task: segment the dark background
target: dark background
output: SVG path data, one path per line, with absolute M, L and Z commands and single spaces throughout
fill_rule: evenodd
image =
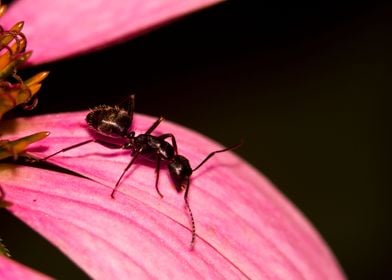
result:
M 130 41 L 95 53 L 24 70 L 22 76 L 41 70 L 51 70 L 50 74 L 41 91 L 39 108 L 24 115 L 87 109 L 98 104 L 114 104 L 132 92 L 137 95 L 136 112 L 157 116 L 163 114 L 168 119 L 198 131 L 228 146 L 243 137 L 246 143 L 237 152 L 272 180 L 307 216 L 327 241 L 350 279 L 386 279 L 389 275 L 391 249 L 390 238 L 390 179 L 388 175 L 390 159 L 390 91 L 391 57 L 390 6 L 374 7 L 365 6 L 301 9 L 251 7 L 249 3 L 229 2 L 194 14 Z M 19 245 L 12 245 L 11 229 L 4 231 L 1 235 L 14 254 L 18 255 Z M 31 264 L 61 278 L 65 264 L 57 273 L 42 264 Z M 1 217 L 18 229 L 23 227 L 2 211 Z M 42 251 L 41 247 L 27 248 L 32 251 Z M 21 256 L 21 261 L 28 262 L 27 257 Z

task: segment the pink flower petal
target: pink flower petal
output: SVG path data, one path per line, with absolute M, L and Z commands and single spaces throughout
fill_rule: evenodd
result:
M 247 277 L 253 279 L 267 278 L 290 279 L 344 279 L 344 276 L 330 251 L 318 234 L 303 216 L 257 171 L 230 152 L 217 155 L 195 173 L 191 181 L 190 202 L 196 222 L 197 236 L 194 250 L 190 251 L 190 223 L 182 197 L 173 188 L 166 169 L 161 171 L 160 188 L 165 197 L 161 200 L 154 188 L 154 167 L 137 162 L 125 177 L 114 200 L 110 198 L 111 189 L 130 159 L 129 151 L 113 150 L 92 143 L 53 157 L 50 161 L 95 179 L 103 184 L 67 175 L 24 167 L 2 171 L 7 199 L 13 202 L 11 211 L 58 246 L 93 277 L 124 278 L 127 272 L 140 278 L 173 278 L 200 279 L 200 277 L 229 279 Z M 16 134 L 26 129 L 39 130 L 47 129 L 52 132 L 50 136 L 36 144 L 42 147 L 31 148 L 32 154 L 43 157 L 65 147 L 90 138 L 84 119 L 86 112 L 77 112 L 15 120 Z M 171 132 L 177 136 L 179 152 L 189 158 L 194 167 L 210 152 L 221 147 L 197 133 L 165 121 L 155 133 Z M 134 127 L 137 132 L 144 132 L 155 118 L 135 115 Z
M 35 271 L 20 264 L 7 257 L 1 256 L 0 254 L 0 271 L 1 279 L 4 280 L 26 279 L 33 280 L 40 280 L 51 279 L 51 278 Z
M 132 0 L 115 1 L 95 0 L 74 1 L 20 0 L 12 4 L 1 20 L 7 28 L 19 21 L 25 21 L 25 26 L 23 30 L 28 39 L 28 48 L 35 52 L 29 61 L 34 64 L 46 62 L 87 51 L 93 48 L 102 47 L 115 41 L 129 39 L 152 28 L 191 12 L 209 6 L 222 0 L 168 0 L 162 1 L 154 0 L 150 1 Z
M 7 171 L 3 171 L 3 178 L 14 180 L 14 184 L 8 184 L 5 188 L 9 200 L 14 201 L 9 210 L 55 244 L 68 255 L 93 278 L 99 278 L 124 279 L 131 275 L 137 279 L 162 275 L 191 275 L 195 276 L 217 274 L 226 278 L 234 275 L 241 276 L 240 272 L 205 242 L 198 244 L 200 250 L 191 253 L 188 248 L 188 230 L 174 219 L 152 208 L 135 198 L 122 196 L 114 200 L 107 195 L 109 188 L 88 180 L 53 172 L 42 170 L 31 172 L 31 168 L 21 167 L 13 169 L 7 166 Z M 15 172 L 20 174 L 15 181 Z

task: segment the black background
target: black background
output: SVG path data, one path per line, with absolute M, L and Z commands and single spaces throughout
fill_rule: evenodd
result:
M 310 8 L 257 7 L 245 2 L 227 2 L 174 22 L 135 39 L 94 53 L 25 70 L 19 73 L 25 77 L 40 70 L 50 70 L 51 73 L 39 94 L 41 102 L 36 110 L 25 115 L 86 109 L 99 104 L 114 104 L 132 92 L 136 94 L 136 112 L 157 116 L 163 114 L 168 119 L 198 131 L 228 146 L 242 137 L 246 142 L 237 152 L 271 179 L 307 216 L 327 241 L 350 279 L 387 279 L 390 251 L 390 179 L 388 175 L 390 155 L 390 74 L 390 7 L 350 7 Z M 7 214 L 1 213 L 3 218 L 15 227 L 19 227 Z M 1 236 L 7 240 L 7 230 Z

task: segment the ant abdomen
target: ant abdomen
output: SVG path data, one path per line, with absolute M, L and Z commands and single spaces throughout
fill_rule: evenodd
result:
M 116 137 L 123 137 L 127 134 L 132 122 L 132 118 L 126 110 L 122 109 L 117 106 L 100 105 L 94 108 L 90 111 L 86 117 L 86 121 L 93 129 L 99 133 L 107 136 Z

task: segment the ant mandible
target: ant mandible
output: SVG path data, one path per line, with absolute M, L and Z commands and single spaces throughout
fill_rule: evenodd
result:
M 188 197 L 191 175 L 211 158 L 214 154 L 225 152 L 239 147 L 243 143 L 239 143 L 230 147 L 212 152 L 194 168 L 191 168 L 189 161 L 185 156 L 178 154 L 176 139 L 173 134 L 167 133 L 156 136 L 150 135 L 159 125 L 163 121 L 163 117 L 159 117 L 147 130 L 144 134 L 135 135 L 135 131 L 130 131 L 130 127 L 132 123 L 134 110 L 134 95 L 129 96 L 130 101 L 128 111 L 117 106 L 100 105 L 92 109 L 86 117 L 86 121 L 91 129 L 101 135 L 125 139 L 125 144 L 121 145 L 115 144 L 111 142 L 95 139 L 90 139 L 63 149 L 48 156 L 42 160 L 46 160 L 58 154 L 81 146 L 92 142 L 96 142 L 111 148 L 126 149 L 131 151 L 132 159 L 126 167 L 117 181 L 111 195 L 113 199 L 122 178 L 139 156 L 152 160 L 156 162 L 155 174 L 156 174 L 155 186 L 156 190 L 160 197 L 163 197 L 158 186 L 160 168 L 162 162 L 167 164 L 170 176 L 178 193 L 184 191 L 184 199 L 192 225 L 192 234 L 191 245 L 195 243 L 196 232 L 194 218 L 189 204 Z M 166 139 L 171 138 L 171 144 Z

